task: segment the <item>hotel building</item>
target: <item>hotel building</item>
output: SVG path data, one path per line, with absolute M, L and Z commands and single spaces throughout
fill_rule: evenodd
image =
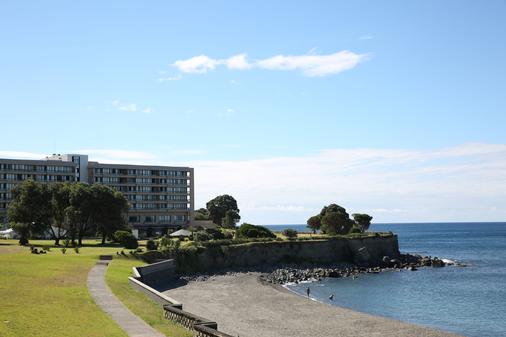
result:
M 30 178 L 36 181 L 49 183 L 62 182 L 82 182 L 92 184 L 103 184 L 123 193 L 129 201 L 128 222 L 132 227 L 135 234 L 139 237 L 151 236 L 164 233 L 169 229 L 174 229 L 188 226 L 193 217 L 194 203 L 194 168 L 180 167 L 110 164 L 88 161 L 88 155 L 71 154 L 49 156 L 42 160 L 0 159 L 0 223 L 7 222 L 7 207 L 12 197 L 11 190 L 23 181 Z

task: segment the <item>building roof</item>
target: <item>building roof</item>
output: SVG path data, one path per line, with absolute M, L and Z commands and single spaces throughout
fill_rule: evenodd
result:
M 179 230 L 170 234 L 171 237 L 178 237 L 183 236 L 187 237 L 192 235 L 192 232 L 184 229 L 180 229 L 182 230 Z

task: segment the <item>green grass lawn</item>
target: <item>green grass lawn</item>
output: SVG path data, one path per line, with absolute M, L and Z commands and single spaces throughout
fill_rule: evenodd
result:
M 128 278 L 132 273 L 132 267 L 144 264 L 136 259 L 119 258 L 121 259 L 114 259 L 109 265 L 106 276 L 106 280 L 108 285 L 116 296 L 133 312 L 154 328 L 171 337 L 189 337 L 193 334 L 183 327 L 164 318 L 163 311 L 161 305 L 155 302 L 142 293 L 133 289 L 128 282 Z
M 87 247 L 81 248 L 80 255 L 69 249 L 64 256 L 59 249 L 54 248 L 46 254 L 42 255 L 31 254 L 29 248 L 17 246 L 16 240 L 0 240 L 0 336 L 5 337 L 23 336 L 52 337 L 56 336 L 121 337 L 127 336 L 94 302 L 88 292 L 86 283 L 88 271 L 95 264 L 99 254 L 115 253 L 118 248 Z M 51 242 L 43 241 L 47 245 Z
M 99 240 L 85 240 L 78 254 L 70 247 L 63 255 L 59 247 L 54 247 L 46 254 L 39 255 L 31 254 L 28 247 L 19 247 L 16 240 L 0 240 L 0 336 L 5 337 L 35 336 L 40 337 L 74 337 L 78 336 L 95 337 L 128 337 L 95 303 L 88 292 L 86 283 L 88 272 L 102 254 L 111 254 L 115 258 L 107 274 L 107 282 L 116 295 L 134 312 L 168 336 L 192 336 L 187 330 L 164 319 L 161 307 L 143 294 L 130 287 L 127 280 L 132 266 L 141 265 L 141 261 L 131 258 L 119 257 L 115 254 L 123 248 L 116 246 L 99 246 Z M 29 244 L 51 246 L 53 242 L 48 240 L 31 240 Z

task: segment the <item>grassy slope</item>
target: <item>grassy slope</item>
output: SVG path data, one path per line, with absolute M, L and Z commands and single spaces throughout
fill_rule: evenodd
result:
M 161 305 L 153 301 L 144 294 L 133 289 L 128 282 L 128 276 L 131 276 L 132 267 L 141 265 L 141 261 L 130 259 L 123 258 L 119 259 L 114 259 L 109 266 L 106 276 L 107 283 L 115 295 L 133 312 L 140 317 L 150 325 L 163 333 L 167 336 L 174 337 L 188 337 L 192 336 L 191 332 L 180 326 L 164 318 L 163 313 L 161 309 Z
M 30 254 L 29 249 L 24 247 L 18 247 L 15 240 L 0 240 L 0 337 L 24 336 L 51 337 L 55 336 L 64 337 L 86 336 L 91 337 L 126 337 L 125 333 L 113 322 L 111 318 L 98 308 L 88 292 L 86 282 L 88 272 L 95 263 L 99 254 L 115 254 L 118 248 L 87 247 L 81 248 L 81 253 L 77 254 L 70 248 L 64 256 L 58 248 L 53 248 L 48 254 L 42 255 Z M 51 244 L 47 241 L 43 244 Z M 41 242 L 31 242 L 36 244 Z

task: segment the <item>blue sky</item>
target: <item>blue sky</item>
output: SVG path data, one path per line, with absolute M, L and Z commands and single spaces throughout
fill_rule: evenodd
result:
M 2 132 L 0 156 L 37 157 L 43 154 L 83 151 L 102 161 L 193 165 L 196 169 L 198 206 L 214 195 L 228 192 L 237 196 L 245 220 L 261 223 L 301 223 L 324 204 L 336 201 L 353 211 L 368 211 L 379 221 L 423 221 L 506 220 L 506 206 L 506 1 L 311 1 L 303 2 L 241 1 L 169 2 L 163 1 L 11 2 L 0 5 L 0 108 Z

